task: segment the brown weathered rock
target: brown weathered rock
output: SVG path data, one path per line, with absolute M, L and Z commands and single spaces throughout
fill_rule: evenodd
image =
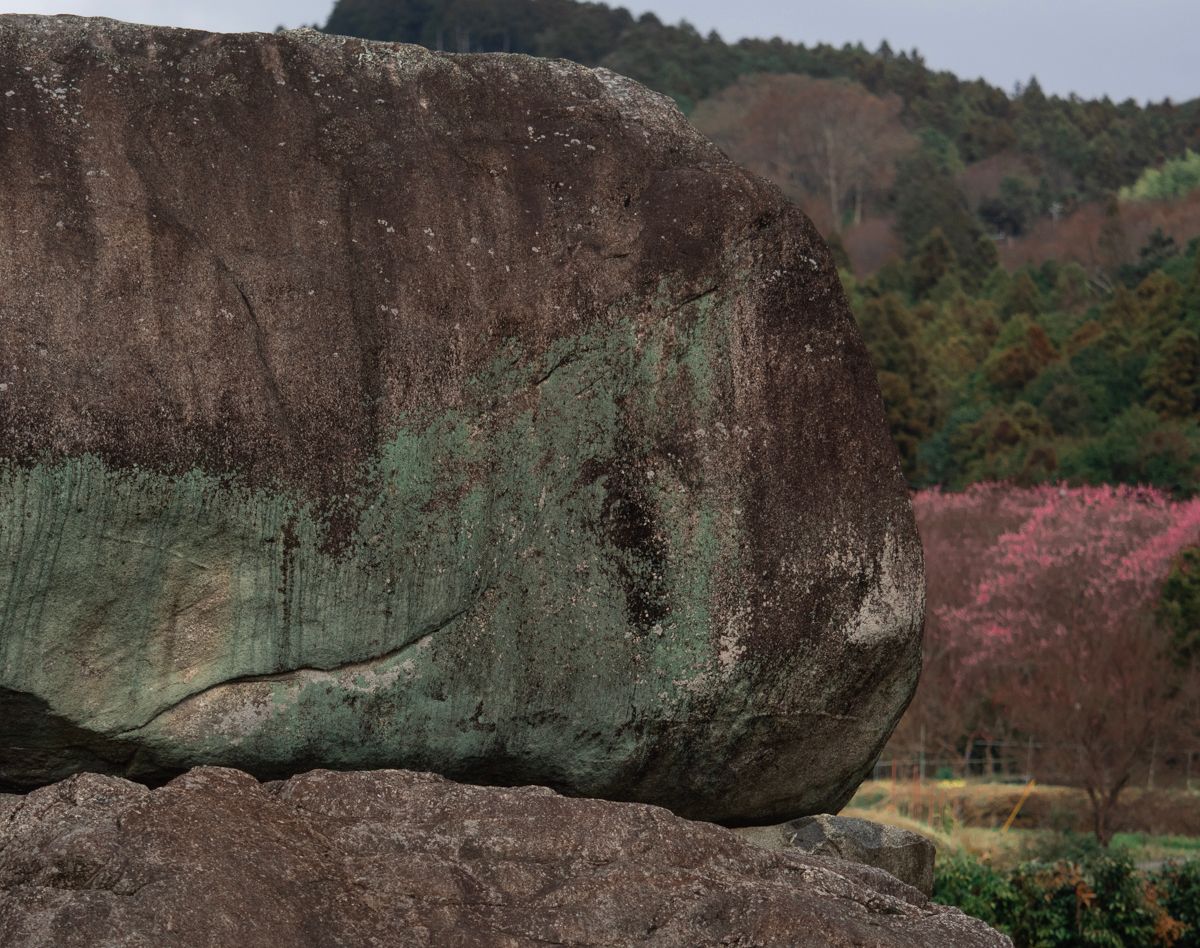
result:
M 199 946 L 453 945 L 514 947 L 540 944 L 696 946 L 1003 946 L 1010 942 L 973 918 L 933 903 L 882 873 L 816 857 L 767 852 L 714 825 L 688 822 L 655 807 L 565 798 L 543 788 L 497 789 L 459 785 L 431 775 L 390 770 L 341 774 L 322 770 L 265 786 L 237 771 L 200 768 L 155 791 L 117 778 L 83 774 L 0 805 L 0 926 L 6 947 Z
M 85 768 L 160 780 L 197 763 L 232 765 L 271 778 L 309 769 L 402 766 L 487 783 L 541 783 L 582 795 L 656 802 L 694 818 L 753 823 L 840 808 L 875 758 L 916 684 L 923 603 L 921 548 L 871 367 L 825 248 L 808 221 L 773 188 L 734 166 L 663 98 L 606 71 L 517 56 L 455 56 L 312 33 L 217 35 L 84 19 L 0 16 L 0 788 L 36 786 Z
M 789 850 L 844 860 L 884 870 L 906 884 L 929 896 L 933 890 L 936 849 L 932 841 L 918 833 L 864 819 L 825 814 L 799 818 L 776 826 L 750 827 L 738 831 L 743 838 L 770 849 Z

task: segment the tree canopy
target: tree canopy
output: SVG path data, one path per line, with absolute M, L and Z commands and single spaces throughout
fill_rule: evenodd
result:
M 1200 149 L 1200 99 L 1177 105 L 1167 101 L 1142 107 L 1131 100 L 1120 102 L 1047 96 L 1033 78 L 1015 96 L 982 80 L 962 80 L 949 72 L 931 70 L 917 50 L 894 52 L 884 43 L 873 53 L 860 44 L 810 46 L 778 39 L 746 39 L 730 44 L 714 32 L 704 36 L 686 22 L 669 26 L 650 13 L 636 18 L 625 8 L 566 0 L 338 0 L 325 27 L 325 31 L 374 39 L 415 43 L 456 52 L 508 51 L 572 59 L 587 65 L 604 65 L 673 97 L 689 114 L 701 101 L 733 85 L 740 77 L 760 73 L 788 73 L 855 82 L 877 97 L 897 96 L 905 123 L 911 129 L 932 129 L 952 144 L 965 163 L 1013 151 L 1029 158 L 1045 181 L 1043 200 L 1067 202 L 1094 199 L 1123 186 L 1132 185 L 1144 171 L 1190 147 Z

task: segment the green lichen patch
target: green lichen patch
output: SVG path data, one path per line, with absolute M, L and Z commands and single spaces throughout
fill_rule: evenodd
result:
M 737 517 L 729 502 L 728 472 L 695 463 L 714 416 L 711 389 L 720 384 L 728 322 L 708 297 L 679 320 L 628 320 L 601 332 L 559 341 L 539 355 L 507 349 L 470 383 L 470 402 L 421 426 L 399 427 L 360 473 L 359 517 L 349 546 L 335 554 L 324 548 L 321 517 L 286 492 L 244 489 L 195 469 L 182 477 L 113 468 L 93 457 L 4 470 L 0 478 L 1 684 L 49 703 L 56 715 L 139 746 L 165 767 L 225 761 L 270 774 L 310 765 L 401 765 L 598 789 L 641 764 L 663 722 L 687 718 L 691 703 L 736 670 L 737 609 L 725 592 L 738 572 Z M 687 441 L 688 458 L 670 449 Z

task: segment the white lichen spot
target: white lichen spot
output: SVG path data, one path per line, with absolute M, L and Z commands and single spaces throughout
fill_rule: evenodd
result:
M 741 630 L 746 624 L 747 611 L 740 610 L 731 616 L 729 621 L 720 635 L 717 644 L 717 661 L 721 674 L 726 677 L 732 674 L 740 662 L 745 652 L 745 647 L 741 641 Z
M 924 580 L 919 565 L 911 554 L 901 548 L 894 535 L 890 532 L 885 535 L 883 550 L 872 576 L 869 590 L 862 600 L 857 612 L 847 623 L 847 641 L 856 644 L 873 644 L 887 639 L 911 635 L 921 624 L 924 608 Z

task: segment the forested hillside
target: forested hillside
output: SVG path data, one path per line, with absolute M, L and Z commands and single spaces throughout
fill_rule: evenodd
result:
M 771 179 L 808 211 L 838 254 L 851 300 L 877 364 L 894 433 L 911 483 L 959 488 L 980 480 L 1147 483 L 1182 497 L 1200 492 L 1200 157 L 1200 98 L 1183 104 L 1092 101 L 1045 95 L 1034 78 L 1012 92 L 928 68 L 918 52 L 747 39 L 735 43 L 606 5 L 568 0 L 339 0 L 325 28 L 329 31 L 457 51 L 512 51 L 605 65 L 672 96 L 699 127 L 738 161 Z
M 952 142 L 961 161 L 971 163 L 1014 150 L 1047 164 L 1048 199 L 1091 197 L 1132 183 L 1147 166 L 1200 144 L 1200 100 L 1181 105 L 1164 103 L 1142 108 L 1133 102 L 1087 101 L 1047 97 L 1033 80 L 1015 97 L 981 80 L 963 81 L 948 72 L 930 70 L 917 50 L 894 52 L 885 44 L 873 53 L 860 46 L 812 46 L 775 39 L 749 39 L 727 44 L 714 32 L 705 37 L 686 23 L 666 25 L 651 13 L 635 19 L 626 9 L 570 0 L 338 0 L 325 28 L 328 32 L 412 43 L 459 52 L 508 51 L 571 59 L 589 65 L 602 64 L 672 96 L 686 112 L 747 74 L 794 73 L 818 78 L 851 80 L 875 96 L 897 95 L 903 103 L 903 116 L 909 126 L 930 129 Z

